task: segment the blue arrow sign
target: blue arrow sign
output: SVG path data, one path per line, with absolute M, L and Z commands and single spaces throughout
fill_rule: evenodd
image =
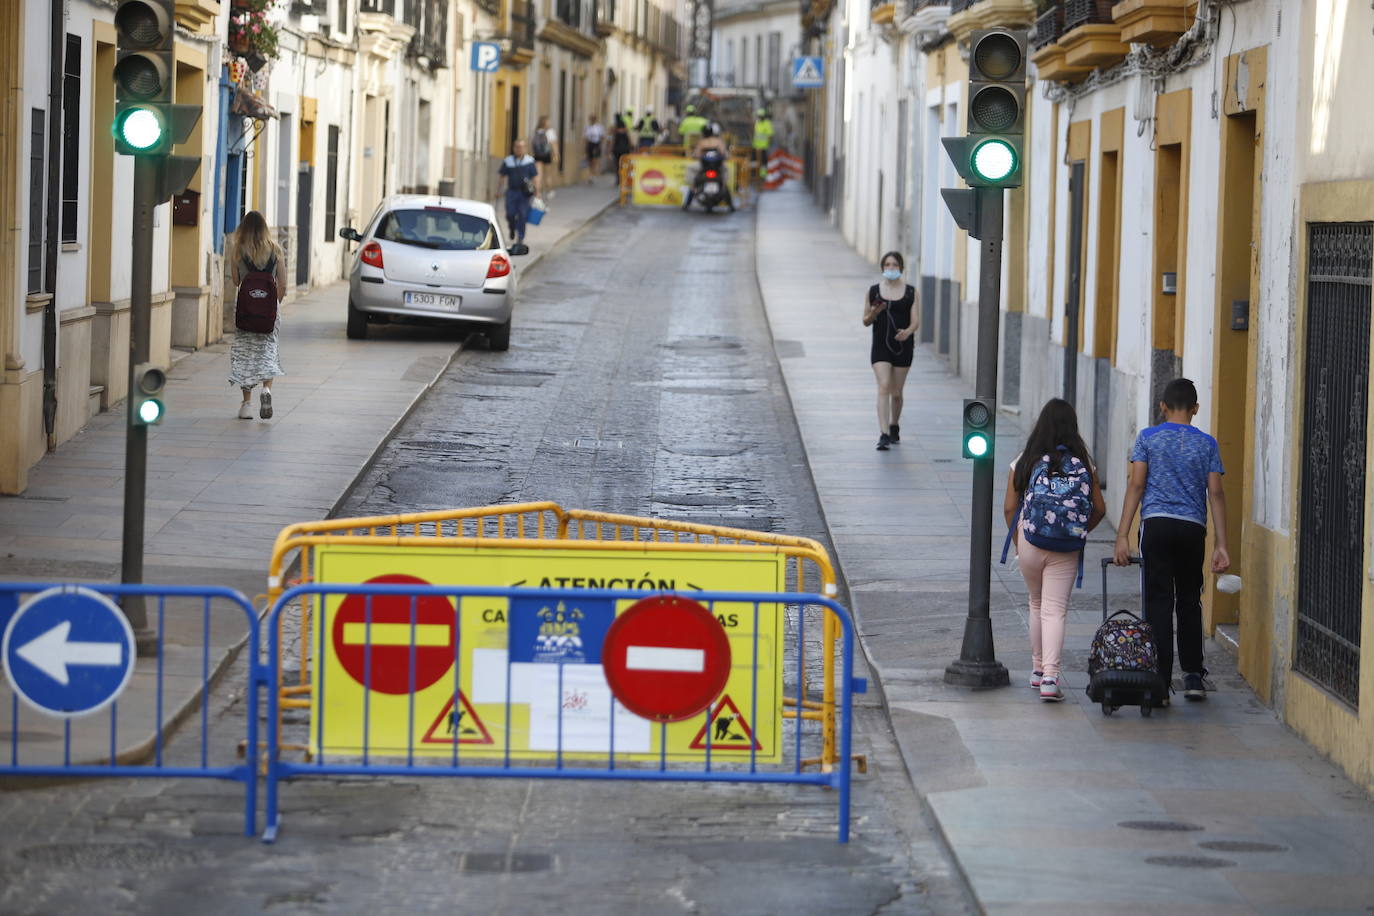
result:
M 36 594 L 17 609 L 4 632 L 0 648 L 7 679 L 18 696 L 37 711 L 63 719 L 96 713 L 114 701 L 126 686 L 132 674 L 136 657 L 133 631 L 121 611 L 109 598 L 85 587 L 58 586 Z
M 824 59 L 819 56 L 800 56 L 792 59 L 791 80 L 794 88 L 822 88 L 824 84 Z
M 501 49 L 499 43 L 485 42 L 474 42 L 471 46 L 470 68 L 474 71 L 481 72 L 495 72 L 499 69 L 501 57 Z

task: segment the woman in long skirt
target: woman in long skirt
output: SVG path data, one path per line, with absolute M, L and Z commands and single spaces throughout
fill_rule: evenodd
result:
M 263 420 L 273 416 L 271 389 L 273 378 L 284 374 L 278 360 L 278 340 L 279 318 L 273 322 L 270 333 L 243 329 L 244 322 L 241 308 L 236 319 L 237 329 L 230 350 L 230 384 L 240 387 L 242 399 L 238 412 L 239 419 L 252 419 L 252 390 L 261 383 L 259 415 Z M 249 211 L 235 232 L 231 276 L 237 292 L 246 282 L 267 290 L 275 299 L 274 305 L 279 306 L 287 284 L 285 258 L 281 249 L 272 238 L 264 217 L 257 211 Z

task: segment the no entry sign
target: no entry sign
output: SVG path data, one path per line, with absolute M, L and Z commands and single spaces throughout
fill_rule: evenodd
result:
M 702 604 L 682 597 L 663 595 L 642 599 L 625 610 L 610 626 L 602 646 L 602 662 L 607 683 L 622 705 L 635 714 L 658 722 L 680 722 L 706 710 L 725 687 L 730 674 L 731 654 L 729 639 L 720 622 Z
M 442 596 L 380 596 L 350 595 L 343 601 L 334 617 L 332 635 L 335 652 L 344 670 L 357 682 L 384 694 L 404 694 L 425 689 L 440 680 L 453 667 L 455 610 L 451 600 Z M 391 574 L 370 578 L 366 584 L 430 585 L 425 580 L 409 575 Z M 414 681 L 411 677 L 412 641 L 414 645 Z

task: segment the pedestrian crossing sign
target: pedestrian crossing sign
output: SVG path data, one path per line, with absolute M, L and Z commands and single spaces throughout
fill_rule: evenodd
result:
M 824 86 L 824 65 L 823 58 L 819 56 L 801 56 L 792 59 L 791 77 L 793 88 L 820 88 Z

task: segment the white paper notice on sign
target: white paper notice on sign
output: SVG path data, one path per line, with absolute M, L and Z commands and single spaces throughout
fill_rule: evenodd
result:
M 614 713 L 615 749 L 617 753 L 646 753 L 650 751 L 650 722 L 630 712 L 614 700 L 605 679 L 602 667 L 594 664 L 562 665 L 562 682 L 560 695 L 559 666 L 548 664 L 517 665 L 524 670 L 521 675 L 527 679 L 526 692 L 530 705 L 529 747 L 533 750 L 556 751 L 559 746 L 560 712 L 561 710 L 562 750 L 607 753 L 610 749 L 612 709 Z

